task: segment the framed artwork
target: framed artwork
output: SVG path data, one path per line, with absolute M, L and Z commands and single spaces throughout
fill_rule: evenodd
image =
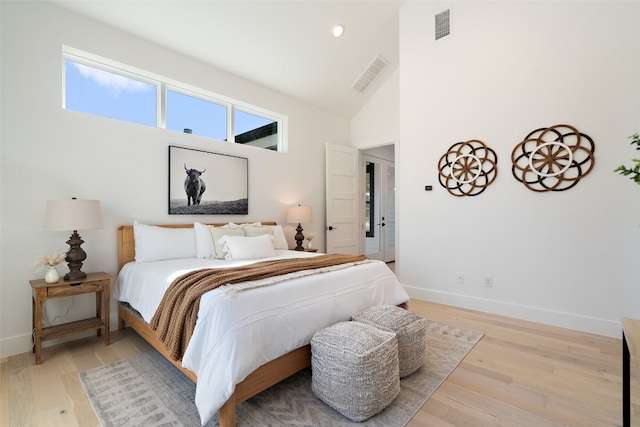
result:
M 248 214 L 248 159 L 240 157 L 175 146 L 169 146 L 169 170 L 168 210 L 168 214 L 243 215 Z

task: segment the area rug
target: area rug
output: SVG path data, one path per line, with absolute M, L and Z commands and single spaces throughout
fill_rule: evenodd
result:
M 354 426 L 379 427 L 404 426 L 482 337 L 482 333 L 458 328 L 428 320 L 425 364 L 421 369 L 401 380 L 401 392 L 391 405 L 378 415 L 362 423 L 352 422 L 316 398 L 311 390 L 311 369 L 306 369 L 281 382 L 238 406 L 236 410 L 238 426 L 318 426 L 333 427 Z M 195 384 L 185 376 L 156 351 L 151 351 L 87 371 L 79 373 L 80 380 L 102 426 L 197 426 L 201 424 L 194 402 Z M 207 423 L 207 427 L 218 425 L 218 414 Z

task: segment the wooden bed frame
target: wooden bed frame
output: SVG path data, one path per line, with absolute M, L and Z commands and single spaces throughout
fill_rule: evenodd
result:
M 232 427 L 236 425 L 236 416 L 235 409 L 236 405 L 250 398 L 310 365 L 311 354 L 310 345 L 306 345 L 290 352 L 261 366 L 236 386 L 234 393 L 219 410 L 219 427 Z M 163 343 L 158 339 L 157 335 L 143 319 L 126 304 L 118 303 L 118 326 L 121 330 L 127 322 L 136 332 L 186 375 L 195 382 L 198 381 L 195 373 L 182 367 L 181 362 L 173 360 L 169 355 Z M 118 243 L 118 272 L 128 262 L 135 261 L 135 245 L 132 225 L 118 227 L 117 237 Z M 192 228 L 194 224 L 173 224 L 160 226 L 171 228 Z M 276 225 L 276 222 L 262 222 L 263 225 Z M 221 226 L 225 224 L 207 224 L 210 225 Z

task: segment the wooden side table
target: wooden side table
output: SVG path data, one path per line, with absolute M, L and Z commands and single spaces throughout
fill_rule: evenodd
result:
M 30 280 L 32 291 L 32 325 L 34 332 L 34 338 L 33 351 L 36 356 L 36 364 L 41 364 L 41 342 L 93 329 L 97 329 L 97 336 L 101 336 L 101 330 L 104 329 L 105 346 L 109 346 L 110 342 L 109 324 L 110 318 L 110 286 L 111 276 L 103 271 L 95 273 L 88 273 L 86 279 L 67 281 L 61 280 L 55 283 L 47 283 L 42 279 Z M 96 293 L 96 316 L 92 318 L 42 328 L 44 302 L 49 299 L 78 295 L 87 293 Z

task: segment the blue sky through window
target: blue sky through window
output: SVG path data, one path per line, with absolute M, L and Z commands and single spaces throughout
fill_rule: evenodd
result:
M 238 135 L 246 132 L 274 122 L 274 120 L 265 118 L 248 113 L 235 109 L 234 112 L 234 135 Z
M 225 106 L 170 90 L 167 90 L 166 123 L 166 128 L 182 132 L 186 129 L 191 129 L 193 134 L 215 138 L 219 140 L 226 140 L 227 110 Z
M 161 86 L 119 74 L 66 59 L 65 64 L 65 108 L 76 111 L 157 127 L 157 92 Z M 191 129 L 193 134 L 217 139 L 223 141 L 227 139 L 227 106 L 197 97 L 170 90 L 166 90 L 166 129 L 182 132 L 186 129 Z M 275 122 L 275 120 L 234 108 L 234 135 L 239 135 Z
M 66 60 L 66 108 L 72 110 L 153 126 L 156 126 L 156 95 L 157 87 L 154 85 L 68 60 Z

